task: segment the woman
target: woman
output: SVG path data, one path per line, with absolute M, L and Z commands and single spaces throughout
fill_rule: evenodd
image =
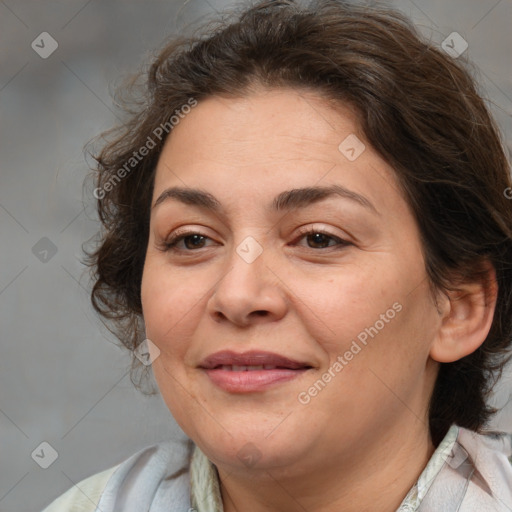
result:
M 507 162 L 495 126 L 468 73 L 446 53 L 423 41 L 401 15 L 384 9 L 353 6 L 333 1 L 317 1 L 304 8 L 289 2 L 263 2 L 193 39 L 176 41 L 165 47 L 150 68 L 145 103 L 99 154 L 95 195 L 104 229 L 97 249 L 88 256 L 96 277 L 92 302 L 139 361 L 149 359 L 163 399 L 190 441 L 185 447 L 162 442 L 79 484 L 48 507 L 47 512 L 66 510 L 237 511 L 439 511 L 512 510 L 510 447 L 506 436 L 483 434 L 493 412 L 485 400 L 504 364 L 512 336 L 512 204 L 505 194 L 511 185 Z

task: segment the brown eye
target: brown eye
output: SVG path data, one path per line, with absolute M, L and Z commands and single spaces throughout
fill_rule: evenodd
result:
M 197 232 L 187 232 L 183 233 L 177 233 L 164 243 L 164 247 L 165 251 L 193 251 L 197 249 L 201 249 L 205 247 L 205 242 L 210 238 Z
M 306 239 L 307 247 L 312 249 L 342 248 L 350 244 L 344 240 L 327 232 L 312 228 L 309 228 L 302 231 L 298 240 Z
M 331 236 L 327 235 L 324 233 L 319 232 L 307 235 L 308 245 L 313 248 L 321 248 L 328 247 L 330 241 L 335 239 Z
M 198 234 L 182 237 L 184 244 L 187 249 L 191 249 L 200 248 L 204 246 L 204 241 L 206 237 L 203 236 Z

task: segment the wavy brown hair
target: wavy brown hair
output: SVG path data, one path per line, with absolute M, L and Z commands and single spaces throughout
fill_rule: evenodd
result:
M 480 348 L 457 362 L 441 364 L 429 408 L 430 433 L 436 446 L 453 423 L 480 432 L 494 411 L 485 401 L 506 360 L 512 335 L 512 202 L 505 195 L 511 185 L 509 168 L 496 126 L 477 90 L 469 70 L 422 37 L 402 14 L 385 8 L 359 6 L 333 0 L 315 0 L 302 7 L 291 1 L 265 1 L 234 11 L 226 18 L 206 25 L 195 34 L 170 41 L 139 76 L 143 84 L 124 124 L 109 132 L 100 152 L 96 153 L 95 177 L 97 209 L 103 227 L 85 261 L 93 270 L 92 305 L 126 348 L 133 350 L 144 338 L 140 288 L 146 248 L 155 170 L 166 136 L 156 137 L 154 132 L 190 102 L 217 95 L 240 97 L 250 93 L 252 84 L 313 90 L 329 100 L 351 105 L 357 113 L 360 127 L 373 148 L 394 168 L 397 180 L 418 222 L 427 272 L 433 292 L 453 290 L 462 282 L 486 279 L 486 262 L 494 265 L 498 287 L 497 306 L 489 334 Z M 151 138 L 154 144 L 140 160 L 130 160 Z

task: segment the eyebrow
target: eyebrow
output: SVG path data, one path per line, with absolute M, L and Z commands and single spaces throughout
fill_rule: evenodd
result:
M 331 197 L 336 196 L 353 201 L 380 216 L 380 214 L 371 202 L 364 196 L 337 184 L 327 186 L 320 186 L 297 188 L 281 192 L 273 200 L 269 205 L 269 209 L 275 211 L 287 211 L 306 207 L 312 204 Z M 153 209 L 165 201 L 172 199 L 179 201 L 185 204 L 204 208 L 219 213 L 222 209 L 221 203 L 211 194 L 200 189 L 185 187 L 172 187 L 163 191 L 155 202 L 151 209 Z

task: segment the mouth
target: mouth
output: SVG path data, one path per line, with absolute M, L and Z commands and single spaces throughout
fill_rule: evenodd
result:
M 215 370 L 216 369 L 221 369 L 227 371 L 241 372 L 242 371 L 259 371 L 264 370 L 287 369 L 296 369 L 294 368 L 285 367 L 272 365 L 265 364 L 267 365 L 218 365 L 211 369 Z
M 237 353 L 230 350 L 224 350 L 210 355 L 203 360 L 199 367 L 205 369 L 220 369 L 232 371 L 254 371 L 263 370 L 286 369 L 294 370 L 307 368 L 311 368 L 310 364 L 306 362 L 301 362 L 276 353 L 260 351 L 250 351 L 242 353 Z
M 297 361 L 281 355 L 268 352 L 260 352 L 254 351 L 242 353 L 238 353 L 231 351 L 221 351 L 206 357 L 199 366 L 214 384 L 224 390 L 233 393 L 245 393 L 263 391 L 278 384 L 282 384 L 298 377 L 313 367 L 310 363 Z

